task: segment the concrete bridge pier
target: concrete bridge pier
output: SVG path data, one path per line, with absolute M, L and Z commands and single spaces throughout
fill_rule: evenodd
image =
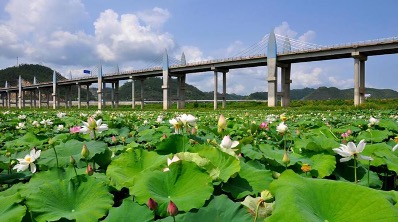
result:
M 89 104 L 90 100 L 89 99 L 89 95 L 90 93 L 89 88 L 91 84 L 87 84 L 86 87 L 86 108 L 88 109 L 89 108 Z
M 128 77 L 130 78 L 132 88 L 131 95 L 132 107 L 130 108 L 135 109 L 135 80 L 132 76 Z
M 42 98 L 41 93 L 41 89 L 39 88 L 37 88 L 38 94 L 38 108 L 41 108 L 41 102 L 42 104 L 41 96 Z
M 141 105 L 141 109 L 144 109 L 144 82 L 145 78 L 141 78 L 143 79 L 140 79 L 141 93 L 140 97 Z
M 218 72 L 222 72 L 223 73 L 222 80 L 223 85 L 222 102 L 222 108 L 225 108 L 226 106 L 226 73 L 230 70 L 226 69 L 219 69 L 215 67 L 210 68 L 214 71 L 214 109 L 215 111 L 218 107 Z
M 290 80 L 291 70 L 291 64 L 287 64 L 281 68 L 281 86 L 282 90 L 281 95 L 281 106 L 284 107 L 289 107 L 290 105 L 290 85 L 292 82 L 291 78 Z
M 22 89 L 22 81 L 21 76 L 19 76 L 18 85 L 18 96 L 16 97 L 18 101 L 18 108 L 21 109 L 22 109 L 22 99 L 23 95 L 22 92 L 23 94 Z
M 118 80 L 114 82 L 114 93 L 115 107 L 118 108 L 119 106 L 119 82 Z
M 77 87 L 77 95 L 78 105 L 78 109 L 81 109 L 81 84 L 80 84 L 77 82 L 76 81 Z
M 163 73 L 162 77 L 163 81 L 162 89 L 163 93 L 163 110 L 165 110 L 169 109 L 171 104 L 170 97 L 170 82 L 171 78 L 169 70 L 169 62 L 168 57 L 167 50 L 164 51 L 163 60 Z M 141 90 L 143 89 L 142 87 Z
M 271 107 L 275 107 L 277 104 L 277 82 L 278 84 L 277 77 L 277 46 L 274 31 L 272 31 L 269 36 L 267 54 L 267 63 L 268 75 L 267 79 L 268 83 L 268 106 Z
M 177 77 L 178 86 L 177 87 L 177 94 L 178 100 L 177 105 L 177 109 L 183 109 L 185 108 L 185 104 L 186 88 L 186 74 L 184 74 L 182 75 Z
M 98 74 L 98 82 L 97 80 L 98 84 L 97 95 L 97 101 L 98 99 L 97 104 L 98 110 L 101 110 L 102 108 L 102 88 L 103 84 L 102 77 L 102 65 L 100 65 L 98 69 L 99 69 Z
M 354 106 L 358 106 L 364 103 L 365 99 L 365 61 L 367 60 L 367 56 L 364 55 L 358 52 L 352 52 L 352 56 L 354 59 Z
M 54 69 L 53 74 L 53 90 L 52 94 L 53 102 L 53 109 L 57 109 L 57 84 L 56 73 Z

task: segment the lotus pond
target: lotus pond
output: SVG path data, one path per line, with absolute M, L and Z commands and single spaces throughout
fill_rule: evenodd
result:
M 0 215 L 1 221 L 161 221 L 323 221 L 397 221 L 398 211 L 397 173 L 398 167 L 398 110 L 368 110 L 299 112 L 292 110 L 256 110 L 207 112 L 203 111 L 168 112 L 160 111 L 3 111 L 0 115 Z

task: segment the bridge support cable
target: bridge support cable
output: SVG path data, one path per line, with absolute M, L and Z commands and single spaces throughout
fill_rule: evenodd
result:
M 367 56 L 362 55 L 358 52 L 352 52 L 352 56 L 354 59 L 354 105 L 357 106 L 363 104 L 365 100 L 365 61 L 367 60 Z

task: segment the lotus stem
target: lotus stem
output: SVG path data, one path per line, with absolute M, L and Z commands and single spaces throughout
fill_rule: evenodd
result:
M 55 147 L 56 146 L 51 145 L 54 151 L 56 160 L 56 164 L 57 168 L 59 167 L 59 163 L 57 153 Z
M 368 166 L 368 179 L 367 177 L 368 181 L 368 187 L 370 187 L 370 162 L 371 162 L 369 159 Z
M 258 214 L 258 210 L 260 205 L 262 202 L 262 200 L 260 200 L 257 205 L 256 208 L 254 220 L 254 222 L 258 221 L 257 220 Z
M 356 164 L 357 165 L 356 161 L 357 163 L 355 156 L 354 159 L 354 179 L 356 184 L 357 182 L 357 172 L 356 170 L 357 168 Z

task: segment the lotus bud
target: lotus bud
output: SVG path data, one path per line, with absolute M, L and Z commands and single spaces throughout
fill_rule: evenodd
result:
M 269 192 L 271 191 L 265 190 L 261 192 L 261 199 L 266 202 L 268 202 L 268 201 L 273 199 L 273 197 L 271 193 Z
M 285 152 L 283 157 L 282 162 L 286 165 L 288 165 L 290 163 L 290 159 L 287 152 Z
M 73 156 L 70 156 L 70 164 L 73 166 L 75 166 L 76 162 Z
M 158 203 L 154 200 L 151 198 L 150 197 L 147 204 L 150 210 L 156 210 L 158 207 Z
M 87 122 L 88 124 L 88 128 L 91 129 L 95 129 L 97 126 L 97 124 L 94 118 L 93 117 L 89 117 Z
M 93 175 L 94 171 L 91 165 L 90 164 L 87 166 L 86 173 L 86 174 L 90 176 Z
M 48 141 L 48 143 L 49 145 L 53 145 L 55 141 L 53 138 L 50 138 Z
M 195 127 L 194 126 L 191 130 L 191 134 L 194 135 L 198 134 L 197 133 L 197 128 Z
M 117 141 L 116 137 L 114 136 L 113 135 L 111 139 L 113 143 L 116 143 Z
M 11 155 L 11 153 L 10 152 L 6 152 L 5 155 L 6 157 L 10 157 Z
M 218 121 L 218 133 L 220 133 L 224 130 L 225 130 L 227 125 L 225 117 L 224 118 L 223 114 L 221 114 Z
M 167 212 L 169 215 L 174 217 L 175 216 L 178 214 L 178 209 L 176 205 L 171 201 L 170 201 L 167 208 Z
M 283 122 L 287 120 L 287 118 L 285 114 L 286 113 L 284 113 L 280 115 L 280 118 Z
M 85 143 L 82 148 L 81 154 L 84 159 L 87 159 L 89 155 L 89 151 Z

